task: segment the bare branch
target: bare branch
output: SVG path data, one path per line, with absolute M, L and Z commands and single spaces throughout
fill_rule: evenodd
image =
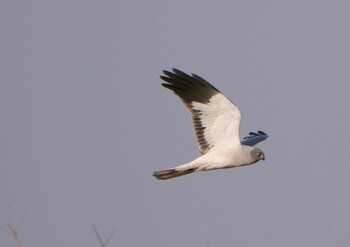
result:
M 108 244 L 112 238 L 115 232 L 116 228 L 114 227 L 112 232 L 110 234 L 105 242 L 102 239 L 97 229 L 93 223 L 92 225 L 93 229 L 98 239 L 101 246 L 102 247 L 107 247 Z
M 2 231 L 8 234 L 12 238 L 14 239 L 16 243 L 16 247 L 21 247 L 21 241 L 19 237 L 19 232 L 20 228 L 24 223 L 25 216 L 23 216 L 20 222 L 16 227 L 16 225 L 13 220 L 13 213 L 11 208 L 9 208 L 8 218 L 7 227 L 0 227 L 0 231 Z
M 114 235 L 116 230 L 116 227 L 114 227 L 112 231 L 104 244 L 104 247 L 107 247 L 108 244 Z
M 103 241 L 94 224 L 92 224 L 93 229 L 98 239 L 101 246 L 101 247 L 105 247 L 103 243 Z

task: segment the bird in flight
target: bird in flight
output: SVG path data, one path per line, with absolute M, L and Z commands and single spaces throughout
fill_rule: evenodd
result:
M 207 171 L 237 167 L 251 165 L 261 160 L 265 160 L 264 152 L 253 146 L 269 137 L 266 133 L 258 130 L 258 133 L 250 132 L 248 136 L 240 140 L 239 134 L 239 130 L 241 119 L 241 113 L 237 106 L 206 80 L 195 74 L 189 75 L 177 69 L 172 69 L 172 72 L 168 71 L 163 71 L 164 75 L 159 77 L 166 82 L 161 85 L 174 92 L 182 101 L 191 114 L 196 138 L 200 150 L 201 156 L 191 162 L 168 169 L 154 172 L 153 176 L 160 180 L 165 180 L 181 176 L 200 171 Z

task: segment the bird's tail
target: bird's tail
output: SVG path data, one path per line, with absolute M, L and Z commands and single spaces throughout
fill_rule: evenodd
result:
M 182 171 L 174 169 L 163 170 L 154 172 L 153 175 L 156 179 L 161 180 L 165 180 L 181 176 L 189 174 L 195 172 L 195 169 L 191 168 L 191 169 L 184 170 Z

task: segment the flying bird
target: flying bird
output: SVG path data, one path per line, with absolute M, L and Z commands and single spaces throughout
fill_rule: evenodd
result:
M 253 164 L 261 160 L 265 160 L 265 154 L 258 148 L 253 146 L 266 139 L 268 135 L 260 130 L 258 133 L 250 132 L 248 136 L 240 140 L 239 134 L 239 130 L 241 119 L 241 113 L 237 106 L 206 80 L 195 74 L 189 75 L 177 69 L 172 69 L 172 72 L 168 71 L 163 71 L 164 75 L 159 77 L 166 82 L 161 85 L 174 92 L 182 101 L 191 114 L 196 138 L 201 154 L 198 158 L 188 163 L 170 169 L 153 172 L 153 176 L 160 180 L 165 180 L 181 176 L 200 171 L 207 171 L 245 166 Z

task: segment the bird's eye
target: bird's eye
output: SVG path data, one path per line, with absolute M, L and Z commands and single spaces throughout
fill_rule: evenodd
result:
M 256 152 L 256 156 L 259 157 L 261 157 L 262 153 L 260 152 Z

